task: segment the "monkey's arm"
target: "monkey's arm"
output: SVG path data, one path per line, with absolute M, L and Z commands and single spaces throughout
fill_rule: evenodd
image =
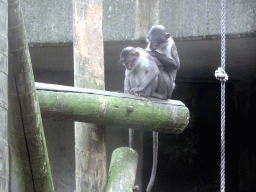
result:
M 166 69 L 168 71 L 173 70 L 177 70 L 179 67 L 179 62 L 178 62 L 173 59 L 168 57 L 164 54 L 162 54 L 156 51 L 151 51 L 150 55 L 157 58 L 162 64 L 165 70 Z
M 143 90 L 148 86 L 150 85 L 153 80 L 155 80 L 155 79 L 159 74 L 159 70 L 157 66 L 156 67 L 156 68 L 149 70 L 143 79 L 141 86 L 141 90 Z
M 130 89 L 131 89 L 129 81 L 129 78 L 127 72 L 125 74 L 124 87 L 124 93 L 129 93 Z
M 150 69 L 145 75 L 145 76 L 142 81 L 140 86 L 138 87 L 132 88 L 129 93 L 132 94 L 136 95 L 136 93 L 138 93 L 142 96 L 149 97 L 150 95 L 150 91 L 147 91 L 152 89 L 154 80 L 156 79 L 159 74 L 159 70 L 157 66 L 154 63 L 154 69 Z

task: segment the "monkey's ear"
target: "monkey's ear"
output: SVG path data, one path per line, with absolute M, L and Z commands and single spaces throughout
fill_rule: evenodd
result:
M 165 36 L 166 40 L 167 39 L 171 36 L 170 33 L 166 33 Z
M 134 52 L 133 55 L 137 57 L 139 56 L 139 53 L 138 52 Z

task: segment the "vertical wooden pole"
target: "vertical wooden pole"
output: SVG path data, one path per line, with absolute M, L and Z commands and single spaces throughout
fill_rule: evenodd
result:
M 103 90 L 105 89 L 104 76 L 104 59 L 102 29 L 102 18 L 103 0 L 73 0 L 73 39 L 74 61 L 74 83 L 76 87 L 99 89 Z M 93 124 L 90 124 L 75 122 L 75 147 L 76 169 L 76 191 L 79 192 L 85 191 L 90 192 L 101 192 L 105 191 L 107 175 L 106 172 L 106 134 L 105 127 L 100 127 Z M 103 98 L 100 107 L 104 115 L 104 110 L 107 103 Z
M 0 191 L 4 192 L 8 192 L 9 191 L 8 186 L 9 188 L 9 162 L 8 135 L 7 131 L 8 119 L 8 7 L 7 0 L 3 0 L 5 1 L 0 1 Z

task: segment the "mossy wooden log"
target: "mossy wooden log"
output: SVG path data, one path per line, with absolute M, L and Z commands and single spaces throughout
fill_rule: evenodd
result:
M 67 119 L 84 122 L 94 123 L 100 125 L 114 125 L 125 128 L 144 129 L 142 130 L 175 133 L 177 134 L 182 132 L 189 122 L 189 110 L 182 102 L 173 100 L 162 100 L 151 98 L 138 97 L 133 95 L 120 93 L 89 89 L 79 88 L 57 85 L 38 83 L 36 83 L 42 116 L 48 118 Z
M 111 159 L 111 161 L 109 169 L 109 175 L 106 190 L 106 192 L 123 192 L 121 191 L 129 192 L 133 192 L 133 187 L 135 182 L 137 166 L 138 162 L 138 155 L 136 151 L 130 148 L 126 147 L 122 147 L 113 151 Z
M 8 1 L 0 1 L 0 27 L 1 25 L 0 32 L 0 186 L 1 192 L 8 192 L 9 190 L 9 163 L 8 128 Z
M 9 63 L 8 70 L 8 119 L 8 128 L 9 142 L 12 159 L 13 169 L 16 176 L 17 187 L 19 192 L 55 192 L 48 155 L 47 148 L 37 94 L 35 84 L 31 60 L 29 50 L 28 43 L 22 11 L 19 0 L 8 0 L 8 32 L 9 48 L 8 59 Z M 0 18 L 2 17 L 2 13 L 0 13 Z M 3 153 L 1 149 L 0 153 Z M 0 191 L 3 191 L 2 187 Z

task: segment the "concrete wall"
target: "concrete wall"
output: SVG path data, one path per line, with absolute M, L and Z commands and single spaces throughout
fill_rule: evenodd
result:
M 71 42 L 73 37 L 72 31 L 73 27 L 72 25 L 73 21 L 72 10 L 72 0 L 60 0 L 62 1 L 56 0 L 21 0 L 23 3 L 23 13 L 26 26 L 26 30 L 29 43 L 60 43 Z
M 220 34 L 220 0 L 158 0 L 153 2 L 145 0 L 103 0 L 103 29 L 104 41 L 122 41 L 144 39 L 145 34 L 152 24 L 163 24 L 172 35 L 173 37 L 182 38 L 192 37 L 202 39 Z M 23 3 L 23 8 L 28 38 L 30 43 L 61 43 L 72 42 L 73 37 L 72 32 L 73 19 L 72 10 L 72 0 L 21 0 Z M 254 34 L 256 30 L 256 0 L 231 0 L 227 0 L 227 33 L 232 35 L 239 36 L 242 34 Z
M 179 37 L 179 38 L 191 36 L 195 37 L 202 36 L 203 38 L 207 36 L 216 35 L 220 34 L 220 29 L 221 13 L 220 0 L 181 0 L 183 1 L 175 0 L 163 0 L 160 4 L 160 23 L 167 27 L 170 31 L 174 37 Z M 256 1 L 252 0 L 245 1 L 239 0 L 227 0 L 227 8 L 226 13 L 227 17 L 226 26 L 226 32 L 229 34 L 234 34 L 253 33 L 256 29 L 255 21 L 256 11 Z M 169 19 L 165 18 L 168 17 Z

